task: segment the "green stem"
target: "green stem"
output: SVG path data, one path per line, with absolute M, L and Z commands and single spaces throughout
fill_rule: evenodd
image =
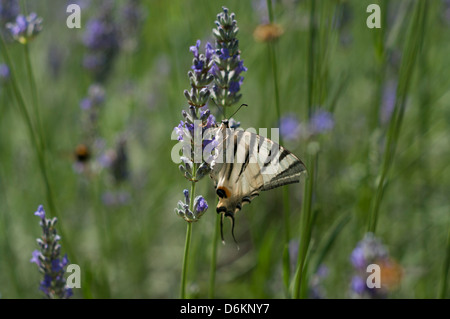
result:
M 186 299 L 186 284 L 187 266 L 190 247 L 192 228 L 192 223 L 188 221 L 187 226 L 186 239 L 185 244 L 185 248 L 183 262 L 182 276 L 181 289 L 181 299 Z
M 268 10 L 269 22 L 272 23 L 273 23 L 274 18 L 273 17 L 273 13 L 272 2 L 271 0 L 267 0 L 267 6 Z
M 28 42 L 24 46 L 25 56 L 26 68 L 28 73 L 29 83 L 31 91 L 34 111 L 36 120 L 36 125 L 43 153 L 45 154 L 46 150 L 47 149 L 43 132 L 43 128 L 40 114 L 39 109 L 39 102 L 36 83 L 32 66 L 31 61 L 30 52 Z
M 449 228 L 447 238 L 446 249 L 444 262 L 442 272 L 442 278 L 440 283 L 439 298 L 441 299 L 445 299 L 448 282 L 448 275 L 450 267 L 450 226 Z
M 305 267 L 311 234 L 312 222 L 312 199 L 314 191 L 316 174 L 316 165 L 318 161 L 318 151 L 311 149 L 307 151 L 306 166 L 308 170 L 308 176 L 305 184 L 300 225 L 300 233 L 299 250 L 297 260 L 297 267 L 294 279 L 294 286 L 293 297 L 297 299 L 301 297 L 302 293 L 301 289 L 304 284 L 304 280 L 306 271 Z M 315 73 L 319 70 L 316 66 L 316 53 L 320 57 L 317 46 L 318 46 L 317 32 L 315 23 L 316 13 L 316 5 L 315 0 L 310 0 L 310 13 L 308 47 L 307 70 L 306 74 L 307 80 L 307 118 L 311 119 L 314 109 L 314 104 L 316 95 L 315 92 L 320 92 L 319 86 L 323 84 L 316 80 L 319 75 Z
M 315 78 L 314 68 L 315 60 L 316 35 L 315 18 L 315 0 L 311 0 L 310 21 L 310 30 L 308 42 L 309 42 L 308 48 L 309 48 L 308 52 L 307 79 L 307 98 L 308 118 L 311 118 L 313 111 L 314 82 Z
M 275 106 L 278 119 L 282 118 L 281 117 L 280 104 L 279 90 L 278 79 L 278 71 L 276 57 L 275 48 L 275 44 L 273 43 L 268 43 L 269 48 L 269 52 L 272 68 L 273 83 L 274 87 L 275 101 Z
M 216 276 L 217 258 L 217 248 L 219 239 L 220 225 L 221 214 L 216 214 L 216 217 L 214 235 L 212 245 L 211 263 L 210 266 L 210 275 L 208 298 L 212 299 L 215 297 L 215 280 Z
M 305 185 L 301 221 L 301 233 L 300 237 L 298 258 L 294 286 L 294 298 L 298 299 L 300 297 L 302 282 L 304 278 L 305 269 L 304 269 L 311 235 L 312 207 L 312 198 L 314 186 L 315 172 L 315 168 L 317 161 L 317 153 L 315 154 L 308 154 L 307 162 L 308 174 L 307 183 Z
M 183 261 L 182 273 L 181 284 L 181 294 L 180 292 L 181 299 L 186 299 L 186 282 L 187 276 L 188 260 L 190 248 L 192 229 L 192 223 L 187 221 L 187 230 L 186 234 L 185 247 Z M 196 182 L 192 182 L 191 184 L 190 197 L 189 210 L 193 212 L 193 205 L 195 197 L 195 190 Z M 195 162 L 193 165 L 193 174 L 194 172 L 193 180 L 195 180 L 195 174 L 197 168 Z
M 283 194 L 283 214 L 284 222 L 285 242 L 283 254 L 283 278 L 286 288 L 288 287 L 290 279 L 290 260 L 289 251 L 288 247 L 290 238 L 290 212 L 289 195 L 288 188 L 284 187 L 282 190 Z M 280 96 L 279 92 L 278 69 L 276 56 L 275 43 L 273 42 L 268 42 L 268 47 L 270 62 L 272 69 L 272 73 L 273 83 L 275 98 L 275 104 L 276 114 L 278 121 L 281 119 L 281 115 Z M 274 22 L 272 4 L 272 0 L 267 0 L 267 4 L 270 24 Z M 282 140 L 282 136 L 279 136 L 279 140 L 280 144 L 283 144 Z
M 368 232 L 375 233 L 378 220 L 379 210 L 383 196 L 389 172 L 394 159 L 403 118 L 406 106 L 407 97 L 410 85 L 418 55 L 422 47 L 422 43 L 425 32 L 425 24 L 427 9 L 427 1 L 417 1 L 411 22 L 408 30 L 407 41 L 403 50 L 404 57 L 403 57 L 399 75 L 396 100 L 394 110 L 390 122 L 387 134 L 387 140 L 384 152 L 383 162 L 375 196 L 372 202 L 368 226 Z

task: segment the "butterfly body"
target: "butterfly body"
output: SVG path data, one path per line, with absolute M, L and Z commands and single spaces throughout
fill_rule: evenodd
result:
M 234 216 L 244 205 L 248 204 L 263 191 L 300 181 L 300 176 L 306 169 L 301 160 L 278 144 L 260 135 L 242 130 L 233 130 L 228 127 L 228 120 L 224 120 L 217 130 L 219 141 L 217 148 L 218 155 L 212 167 L 211 176 L 215 184 L 216 193 L 220 198 L 216 209 L 217 213 L 222 214 L 222 223 L 225 216 L 232 220 L 232 233 L 234 226 Z

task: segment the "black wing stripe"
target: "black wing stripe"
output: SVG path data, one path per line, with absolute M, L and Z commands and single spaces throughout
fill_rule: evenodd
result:
M 233 149 L 233 154 L 232 161 L 229 165 L 227 180 L 230 180 L 231 176 L 234 166 L 234 162 L 236 161 L 236 157 L 238 145 L 239 143 L 237 134 L 234 134 L 233 141 L 234 142 Z
M 266 167 L 270 165 L 272 161 L 271 157 L 272 155 L 272 148 L 271 150 L 270 148 L 269 153 L 267 158 L 271 159 L 265 163 L 264 163 L 263 167 Z
M 248 163 L 249 163 L 250 147 L 248 148 L 246 148 L 246 153 L 244 162 L 241 166 L 240 172 L 239 173 L 235 182 L 237 183 L 239 179 L 247 167 Z
M 282 178 L 286 176 L 286 175 L 290 175 L 293 173 L 298 173 L 304 170 L 304 166 L 301 162 L 297 161 L 289 165 L 289 167 L 285 170 L 284 170 L 271 179 L 271 182 L 280 178 Z M 299 168 L 298 170 L 294 169 L 298 167 Z
M 283 149 L 283 151 L 280 156 L 279 161 L 280 162 L 291 153 L 285 149 Z
M 229 180 L 231 176 L 232 170 L 233 172 L 234 162 L 233 162 L 229 164 L 227 180 Z
M 290 184 L 299 183 L 300 180 L 287 180 L 289 181 L 284 181 L 279 183 L 275 183 L 269 186 L 264 186 L 261 190 L 265 191 L 269 190 L 282 186 Z

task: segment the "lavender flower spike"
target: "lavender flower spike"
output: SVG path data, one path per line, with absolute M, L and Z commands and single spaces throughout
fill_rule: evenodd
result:
M 240 57 L 239 44 L 238 40 L 236 36 L 239 30 L 234 13 L 229 14 L 228 8 L 223 7 L 223 12 L 218 15 L 215 23 L 217 27 L 212 31 L 216 39 L 216 53 L 214 57 L 214 64 L 211 71 L 214 76 L 214 83 L 212 95 L 216 103 L 223 107 L 230 106 L 238 102 L 241 97 L 239 93 L 244 78 L 240 75 L 248 69 L 244 67 L 243 62 Z
M 37 239 L 40 250 L 34 250 L 30 262 L 36 264 L 39 270 L 43 275 L 43 279 L 40 283 L 39 289 L 44 292 L 47 298 L 52 299 L 69 299 L 72 295 L 72 289 L 67 286 L 64 276 L 65 268 L 69 262 L 67 255 L 60 257 L 61 246 L 58 242 L 62 239 L 57 233 L 55 226 L 57 222 L 56 217 L 52 219 L 45 218 L 45 212 L 43 207 L 41 204 L 35 214 L 40 218 L 40 222 L 43 232 L 42 237 Z
M 7 23 L 6 26 L 9 30 L 13 38 L 24 45 L 38 35 L 42 30 L 42 23 L 43 19 L 40 17 L 38 17 L 36 13 L 32 13 L 27 16 L 18 15 L 16 19 L 15 23 Z

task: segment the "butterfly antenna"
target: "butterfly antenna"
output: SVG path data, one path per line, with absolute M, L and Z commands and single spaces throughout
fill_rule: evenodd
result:
M 246 104 L 241 104 L 240 107 L 228 118 L 232 118 L 243 106 L 249 106 Z

